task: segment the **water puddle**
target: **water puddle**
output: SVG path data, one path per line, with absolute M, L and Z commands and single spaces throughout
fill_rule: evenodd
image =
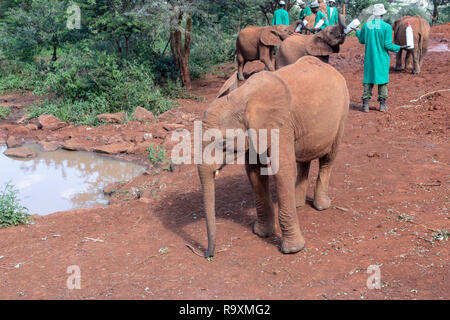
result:
M 450 51 L 447 43 L 441 43 L 443 44 L 436 45 L 428 49 L 429 52 L 446 52 Z
M 18 159 L 6 157 L 3 153 L 7 146 L 0 146 L 0 187 L 3 187 L 5 182 L 10 182 L 20 193 L 21 204 L 27 208 L 30 214 L 46 215 L 55 212 L 108 204 L 109 198 L 103 194 L 104 187 L 111 183 L 130 180 L 143 172 L 145 168 L 136 164 L 105 158 L 89 152 L 74 152 L 63 150 L 52 152 L 42 152 L 39 145 L 26 145 L 38 154 L 35 159 Z

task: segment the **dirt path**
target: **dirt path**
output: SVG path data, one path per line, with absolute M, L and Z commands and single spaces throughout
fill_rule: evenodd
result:
M 58 213 L 33 219 L 35 224 L 0 230 L 0 299 L 124 299 L 450 299 L 449 241 L 439 239 L 438 230 L 450 230 L 449 210 L 450 146 L 448 139 L 450 92 L 444 91 L 428 95 L 417 101 L 412 101 L 429 92 L 450 88 L 450 52 L 430 52 L 426 58 L 421 76 L 403 72 L 391 72 L 389 112 L 385 114 L 373 111 L 368 114 L 360 113 L 359 107 L 362 90 L 363 50 L 354 38 L 348 38 L 340 54 L 333 57 L 331 62 L 347 79 L 351 97 L 351 107 L 344 140 L 332 176 L 330 190 L 333 208 L 322 212 L 315 211 L 310 204 L 298 210 L 301 226 L 307 240 L 306 249 L 295 255 L 282 255 L 279 250 L 280 232 L 265 241 L 252 234 L 251 228 L 255 215 L 252 193 L 243 168 L 239 166 L 230 166 L 224 169 L 217 181 L 218 235 L 217 254 L 211 262 L 194 254 L 186 243 L 202 254 L 207 243 L 200 185 L 195 166 L 177 167 L 174 173 L 161 170 L 152 170 L 123 186 L 120 190 L 140 190 L 140 199 L 125 201 L 124 192 L 117 194 L 109 207 Z M 195 94 L 207 98 L 204 102 L 191 100 L 181 101 L 181 106 L 160 118 L 161 123 L 180 122 L 188 128 L 199 118 L 226 78 L 211 75 L 195 83 Z M 151 131 L 160 144 L 168 141 L 161 124 L 129 123 L 90 129 L 91 147 L 104 136 L 135 137 Z M 36 130 L 24 139 L 46 139 L 50 135 L 71 139 L 86 136 L 86 127 L 68 127 L 52 133 Z M 66 285 L 68 277 L 67 268 L 73 265 L 79 266 L 81 273 L 81 290 L 69 290 Z M 369 290 L 366 284 L 369 275 L 366 270 L 372 265 L 379 265 L 381 274 L 381 289 Z M 450 26 L 435 28 L 432 38 L 435 43 L 447 43 Z M 309 194 L 311 198 L 317 169 L 315 162 L 311 173 Z M 143 160 L 143 150 L 134 152 L 134 157 Z M 4 132 L 13 132 L 14 128 L 8 127 Z M 378 106 L 373 98 L 373 108 Z

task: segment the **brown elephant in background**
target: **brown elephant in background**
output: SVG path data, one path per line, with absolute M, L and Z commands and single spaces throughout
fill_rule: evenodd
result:
M 296 34 L 293 36 L 286 39 L 280 47 L 276 55 L 275 62 L 275 66 L 276 70 L 288 65 L 295 63 L 298 59 L 304 56 L 314 56 L 328 63 L 329 57 L 330 54 L 339 52 L 340 47 L 345 41 L 346 36 L 344 32 L 346 26 L 344 21 L 344 17 L 340 15 L 338 24 L 333 26 L 328 27 L 316 34 L 312 35 L 304 35 Z
M 294 26 L 276 25 L 274 26 L 259 27 L 253 26 L 249 26 L 241 30 L 236 41 L 236 48 L 238 67 L 238 76 L 239 80 L 244 80 L 243 69 L 246 62 L 259 60 L 265 64 L 266 70 L 275 71 L 273 58 L 274 47 L 281 45 L 282 41 L 292 35 L 295 29 Z
M 230 155 L 235 158 L 237 153 L 234 137 L 227 137 L 226 132 L 230 130 L 241 130 L 246 133 L 250 129 L 255 130 L 257 136 L 245 135 L 245 145 L 246 171 L 255 195 L 257 220 L 253 227 L 253 232 L 261 237 L 270 237 L 275 231 L 275 216 L 269 184 L 269 176 L 262 174 L 261 169 L 267 167 L 266 157 L 271 157 L 271 169 L 275 166 L 279 169 L 274 175 L 278 195 L 279 223 L 282 233 L 282 241 L 281 252 L 286 253 L 296 253 L 304 247 L 305 240 L 300 230 L 296 208 L 305 205 L 310 165 L 312 160 L 319 159 L 319 172 L 315 188 L 314 205 L 317 210 L 329 209 L 331 203 L 327 193 L 331 171 L 343 133 L 349 107 L 349 94 L 345 79 L 336 69 L 314 57 L 303 57 L 294 64 L 273 72 L 264 71 L 253 76 L 239 88 L 231 91 L 226 88 L 219 90 L 224 93 L 213 101 L 203 115 L 203 130 L 215 129 L 219 132 L 214 141 L 217 150 L 226 150 L 221 163 L 204 163 L 197 166 L 202 187 L 207 226 L 208 244 L 207 257 L 213 257 L 216 243 L 215 204 L 215 179 L 219 171 L 224 167 L 225 159 Z M 249 164 L 249 153 L 261 138 L 259 129 L 265 129 L 270 133 L 272 129 L 279 129 L 279 143 L 275 145 L 268 144 L 264 150 L 257 150 L 260 157 L 257 163 Z M 203 148 L 209 147 L 209 142 L 204 142 Z M 225 85 L 236 87 L 230 81 Z
M 428 45 L 430 26 L 426 20 L 419 16 L 405 16 L 396 20 L 393 27 L 394 33 L 394 42 L 399 45 L 406 45 L 406 29 L 408 26 L 408 22 L 410 23 L 414 34 L 414 49 L 410 50 L 406 49 L 405 67 L 407 71 L 411 70 L 415 75 L 420 73 L 424 58 L 428 50 Z M 396 57 L 396 63 L 395 70 L 399 71 L 403 70 L 402 63 L 402 58 L 403 50 L 400 50 Z

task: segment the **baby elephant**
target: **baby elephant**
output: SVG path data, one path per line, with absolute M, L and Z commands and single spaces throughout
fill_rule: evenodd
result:
M 215 179 L 219 170 L 240 153 L 245 156 L 245 165 L 247 174 L 254 191 L 257 215 L 257 220 L 253 227 L 253 232 L 261 237 L 271 237 L 275 231 L 275 214 L 269 184 L 269 177 L 266 173 L 269 156 L 271 172 L 274 176 L 278 197 L 278 218 L 282 233 L 282 241 L 281 252 L 286 253 L 296 253 L 304 248 L 305 240 L 300 229 L 296 208 L 305 205 L 310 164 L 313 159 L 319 159 L 319 172 L 314 194 L 314 207 L 319 210 L 324 210 L 330 207 L 328 188 L 331 171 L 343 134 L 349 107 L 349 94 L 345 79 L 336 69 L 314 57 L 307 56 L 300 59 L 294 64 L 273 72 L 264 71 L 253 76 L 242 86 L 231 91 L 222 87 L 223 94 L 214 100 L 203 115 L 203 128 L 215 131 L 214 139 L 215 149 L 210 148 L 211 141 L 203 141 L 203 150 L 215 150 L 215 155 L 220 150 L 227 150 L 223 154 L 219 152 L 219 158 L 198 165 L 198 172 L 202 186 L 208 236 L 208 246 L 207 257 L 213 256 L 216 242 L 215 205 Z M 242 136 L 243 142 L 239 148 L 234 136 L 228 136 L 229 131 L 247 133 Z M 254 153 L 254 146 L 258 146 L 262 147 L 256 151 L 259 156 L 249 161 Z M 267 132 L 278 137 L 279 140 L 266 137 Z M 266 138 L 267 144 L 261 146 L 259 142 Z M 228 82 L 227 86 L 237 87 Z
M 405 67 L 407 70 L 411 70 L 415 75 L 420 73 L 424 58 L 427 52 L 430 27 L 429 23 L 421 17 L 417 16 L 412 17 L 410 16 L 405 16 L 396 20 L 393 27 L 394 33 L 394 39 L 395 43 L 402 46 L 407 44 L 406 41 L 406 30 L 409 22 L 413 30 L 414 38 L 414 49 L 410 50 L 406 50 Z M 402 56 L 403 50 L 400 50 L 396 57 L 396 63 L 395 70 L 399 71 L 403 70 L 402 63 Z
M 265 64 L 266 70 L 275 71 L 273 58 L 274 46 L 280 46 L 283 40 L 284 40 L 294 33 L 294 27 L 282 25 L 276 25 L 274 26 L 260 27 L 250 26 L 241 30 L 237 38 L 236 47 L 238 66 L 238 76 L 239 80 L 244 80 L 243 69 L 246 62 L 259 60 Z
M 328 62 L 330 54 L 339 52 L 341 46 L 345 41 L 346 36 L 344 32 L 345 26 L 344 17 L 340 15 L 339 20 L 339 24 L 328 27 L 316 34 L 312 35 L 301 35 L 297 34 L 285 40 L 282 44 L 276 55 L 275 62 L 276 70 L 296 62 L 301 57 L 309 55 L 314 56 L 325 62 Z

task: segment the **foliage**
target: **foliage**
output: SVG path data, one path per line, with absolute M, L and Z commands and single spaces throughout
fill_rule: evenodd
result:
M 28 213 L 26 208 L 20 205 L 20 201 L 18 197 L 18 191 L 14 189 L 14 187 L 8 183 L 6 183 L 2 191 L 0 191 L 0 228 L 3 228 L 11 226 L 16 226 L 28 222 L 30 217 Z
M 153 163 L 153 164 L 166 162 L 166 151 L 164 146 L 160 146 L 151 144 L 147 147 L 148 155 L 148 157 L 151 163 Z
M 8 107 L 4 107 L 0 106 L 0 119 L 1 119 L 5 120 L 10 114 L 10 108 Z

